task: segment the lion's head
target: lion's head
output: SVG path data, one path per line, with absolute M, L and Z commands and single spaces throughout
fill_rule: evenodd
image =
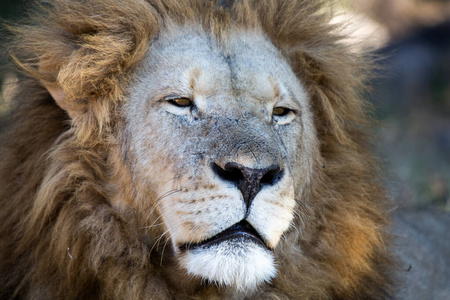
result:
M 17 63 L 28 72 L 15 99 L 19 103 L 15 113 L 23 123 L 5 137 L 22 134 L 29 137 L 11 143 L 3 155 L 3 161 L 15 156 L 2 170 L 2 181 L 13 172 L 17 178 L 4 193 L 10 199 L 2 231 L 15 231 L 13 242 L 1 242 L 15 254 L 4 262 L 2 268 L 18 265 L 23 272 L 7 281 L 4 295 L 27 295 L 31 297 L 74 297 L 98 295 L 111 298 L 232 297 L 348 298 L 384 296 L 389 285 L 383 227 L 385 220 L 379 206 L 385 201 L 361 130 L 365 117 L 359 94 L 364 88 L 363 61 L 342 44 L 317 1 L 184 1 L 153 1 L 129 0 L 125 6 L 113 0 L 103 0 L 90 3 L 58 1 L 42 8 L 49 17 L 36 16 L 36 25 L 16 28 L 17 37 L 11 49 Z M 33 174 L 24 172 L 46 158 Z M 27 144 L 31 154 L 24 157 L 18 154 Z M 51 121 L 39 111 L 52 111 L 54 116 Z M 16 213 L 18 205 L 25 205 L 24 216 Z M 37 124 L 44 128 L 57 128 L 41 131 L 35 128 Z
M 135 199 L 133 205 L 146 207 L 139 212 L 158 218 L 179 262 L 189 273 L 223 285 L 230 285 L 243 290 L 251 289 L 277 275 L 273 252 L 285 232 L 293 228 L 294 215 L 303 192 L 311 179 L 314 155 L 319 149 L 308 94 L 286 60 L 261 30 L 232 28 L 224 46 L 219 40 L 199 27 L 185 27 L 175 26 L 160 34 L 137 69 L 136 81 L 130 89 L 123 111 L 125 121 L 121 138 L 123 153 L 127 154 L 126 163 L 132 173 L 132 185 L 147 188 L 149 192 Z M 120 199 L 116 199 L 116 205 L 124 205 Z

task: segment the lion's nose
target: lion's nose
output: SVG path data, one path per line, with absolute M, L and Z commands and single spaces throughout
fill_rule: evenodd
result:
M 253 200 L 257 194 L 264 186 L 268 186 L 276 184 L 282 177 L 284 173 L 282 169 L 277 165 L 272 165 L 266 168 L 258 169 L 249 168 L 234 162 L 227 162 L 224 168 L 222 168 L 216 164 L 213 164 L 213 168 L 215 172 L 221 179 L 234 183 L 241 192 L 247 209 L 251 206 Z

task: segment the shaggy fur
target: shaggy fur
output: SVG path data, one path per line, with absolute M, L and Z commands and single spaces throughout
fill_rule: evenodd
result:
M 391 260 L 386 248 L 387 241 L 385 207 L 387 201 L 379 182 L 377 167 L 368 150 L 362 128 L 368 125 L 362 93 L 366 88 L 367 60 L 354 54 L 342 43 L 336 27 L 329 25 L 322 1 L 313 0 L 269 1 L 153 0 L 85 0 L 75 1 L 55 0 L 36 7 L 27 24 L 10 28 L 14 35 L 9 50 L 22 74 L 1 138 L 0 201 L 0 299 L 176 299 L 227 298 L 227 291 L 191 278 L 178 270 L 170 255 L 162 256 L 165 239 L 157 232 L 144 233 L 142 220 L 133 217 L 135 212 L 119 213 L 110 205 L 111 196 L 118 193 L 132 200 L 133 192 L 127 182 L 128 171 L 118 162 L 120 154 L 112 151 L 122 127 L 121 105 L 126 99 L 125 92 L 134 70 L 166 22 L 183 24 L 198 23 L 218 37 L 225 36 L 231 23 L 245 28 L 261 27 L 284 55 L 307 88 L 311 99 L 320 145 L 312 180 L 294 222 L 301 231 L 290 230 L 277 249 L 278 274 L 271 284 L 264 285 L 252 296 L 256 299 L 387 299 L 391 293 Z M 41 82 L 58 83 L 64 91 L 68 102 L 80 112 L 70 116 L 56 104 Z M 122 177 L 120 191 L 114 190 L 109 183 Z

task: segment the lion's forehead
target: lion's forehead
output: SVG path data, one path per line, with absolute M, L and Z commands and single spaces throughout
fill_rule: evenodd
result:
M 212 102 L 228 109 L 235 106 L 241 107 L 243 100 L 247 105 L 252 102 L 258 105 L 272 105 L 273 99 L 289 100 L 300 109 L 306 102 L 306 94 L 298 80 L 288 64 L 275 47 L 262 33 L 256 30 L 241 30 L 234 33 L 228 38 L 226 44 L 221 43 L 204 31 L 180 27 L 178 31 L 162 33 L 162 37 L 154 42 L 150 47 L 149 53 L 138 70 L 140 81 L 148 86 L 148 91 L 152 93 L 152 97 L 169 93 L 175 93 L 186 94 L 195 96 L 197 106 L 203 107 Z M 134 85 L 134 90 L 143 90 Z

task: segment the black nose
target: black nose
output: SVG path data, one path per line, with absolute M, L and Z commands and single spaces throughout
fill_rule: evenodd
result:
M 250 207 L 253 200 L 257 193 L 266 185 L 273 185 L 281 179 L 283 175 L 283 171 L 278 165 L 272 165 L 267 168 L 261 169 L 255 169 L 249 168 L 234 162 L 230 162 L 225 165 L 224 169 L 216 164 L 213 164 L 213 169 L 218 176 L 224 180 L 234 183 L 242 193 L 247 209 Z

